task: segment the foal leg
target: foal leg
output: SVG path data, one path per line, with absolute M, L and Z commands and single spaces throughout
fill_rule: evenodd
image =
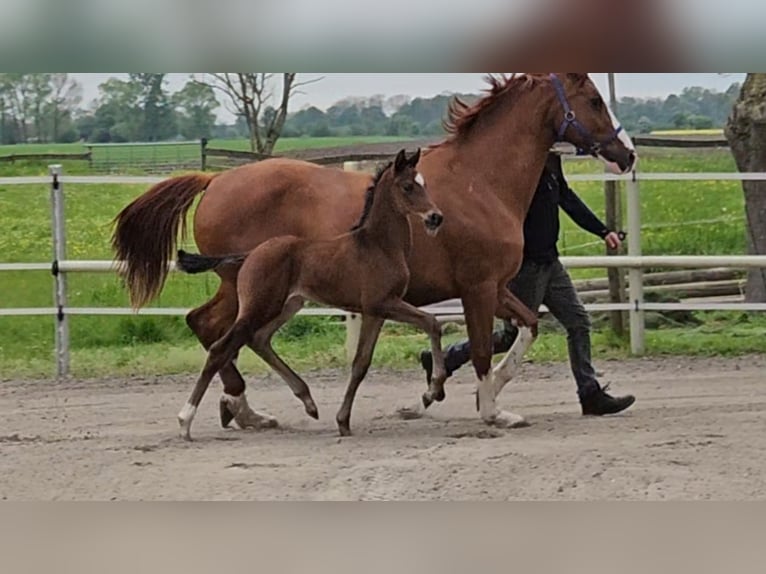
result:
M 249 344 L 250 348 L 260 357 L 275 371 L 280 375 L 290 388 L 295 396 L 303 403 L 306 413 L 314 419 L 318 419 L 318 409 L 311 395 L 310 389 L 303 379 L 288 366 L 276 353 L 271 345 L 271 339 L 274 333 L 302 308 L 304 301 L 299 296 L 288 299 L 279 315 L 254 334 Z
M 409 419 L 420 418 L 424 412 L 435 400 L 440 401 L 444 399 L 444 386 L 447 376 L 441 342 L 442 328 L 436 317 L 422 311 L 416 307 L 399 299 L 374 305 L 371 309 L 363 313 L 363 317 L 368 313 L 382 318 L 413 325 L 423 331 L 429 336 L 434 367 L 434 372 L 428 389 L 417 404 L 412 407 L 401 407 L 397 412 L 401 418 Z
M 378 337 L 385 320 L 376 316 L 363 315 L 361 329 L 355 356 L 352 365 L 351 377 L 341 406 L 336 416 L 336 420 L 341 436 L 351 436 L 350 425 L 350 419 L 353 402 L 358 388 L 368 371 L 371 362 Z
M 181 434 L 184 439 L 191 440 L 190 429 L 199 404 L 210 382 L 217 372 L 236 355 L 239 350 L 247 341 L 249 337 L 249 326 L 244 322 L 238 322 L 219 340 L 214 343 L 210 348 L 206 362 L 189 399 L 186 405 L 178 416 L 178 420 L 181 427 Z
M 209 350 L 212 344 L 222 337 L 233 324 L 237 316 L 238 304 L 235 280 L 228 277 L 222 277 L 222 282 L 215 296 L 207 303 L 189 313 L 186 318 L 187 325 L 195 334 L 205 349 Z M 220 369 L 219 376 L 223 383 L 224 393 L 221 397 L 219 405 L 221 425 L 225 429 L 236 415 L 238 425 L 242 428 L 266 428 L 278 426 L 276 419 L 270 415 L 252 410 L 248 405 L 245 393 L 246 383 L 237 368 L 236 356 Z M 183 410 L 188 410 L 188 404 Z
M 466 325 L 471 346 L 472 360 L 478 380 L 476 397 L 478 410 L 482 419 L 486 424 L 507 428 L 515 428 L 529 425 L 523 417 L 511 412 L 500 410 L 496 405 L 496 396 L 493 372 L 491 368 L 492 342 L 492 330 L 498 295 L 496 284 L 484 284 L 464 295 L 462 299 L 465 311 Z
M 536 313 L 531 310 L 509 290 L 507 289 L 500 293 L 498 317 L 508 320 L 515 320 L 519 325 L 519 333 L 510 349 L 494 369 L 494 379 L 495 397 L 499 394 L 518 369 L 523 357 L 536 339 L 537 335 L 538 319 Z

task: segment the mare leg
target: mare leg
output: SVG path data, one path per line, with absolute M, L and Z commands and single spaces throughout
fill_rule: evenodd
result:
M 288 366 L 276 353 L 271 345 L 271 339 L 274 333 L 301 309 L 303 305 L 303 299 L 299 297 L 294 297 L 287 300 L 279 316 L 257 331 L 252 337 L 249 344 L 250 348 L 274 370 L 280 375 L 290 388 L 295 396 L 303 403 L 306 413 L 314 419 L 318 419 L 318 409 L 312 397 L 308 386 L 303 379 Z
M 385 320 L 381 318 L 369 315 L 363 315 L 361 329 L 355 356 L 353 360 L 351 376 L 342 404 L 336 416 L 337 425 L 341 436 L 351 436 L 350 425 L 351 410 L 358 387 L 368 372 L 380 331 Z
M 221 284 L 213 299 L 202 306 L 191 311 L 186 318 L 187 324 L 197 337 L 205 349 L 209 350 L 212 344 L 222 337 L 235 321 L 238 309 L 238 303 L 235 278 L 223 277 Z M 247 403 L 245 392 L 246 384 L 235 363 L 236 357 L 225 364 L 218 373 L 223 383 L 224 393 L 221 397 L 219 405 L 221 425 L 225 429 L 234 418 L 240 428 L 268 428 L 277 426 L 277 420 L 270 415 L 252 410 Z M 188 404 L 183 410 L 188 410 Z
M 182 437 L 187 440 L 191 440 L 190 430 L 193 419 L 199 404 L 210 382 L 217 372 L 233 358 L 250 337 L 248 325 L 244 322 L 238 322 L 220 339 L 211 345 L 206 362 L 188 401 L 186 405 L 178 416 Z
M 505 289 L 500 295 L 500 308 L 497 313 L 501 318 L 514 321 L 519 324 L 518 335 L 510 349 L 503 358 L 493 370 L 495 395 L 496 397 L 511 379 L 518 369 L 523 357 L 531 346 L 537 336 L 538 320 L 537 315 L 509 290 Z
M 529 425 L 524 418 L 517 414 L 501 410 L 496 405 L 496 396 L 493 372 L 491 368 L 492 344 L 492 330 L 497 303 L 498 293 L 496 284 L 483 284 L 462 297 L 468 334 L 471 345 L 472 361 L 478 379 L 477 386 L 477 407 L 483 421 L 487 424 L 507 428 L 515 428 Z

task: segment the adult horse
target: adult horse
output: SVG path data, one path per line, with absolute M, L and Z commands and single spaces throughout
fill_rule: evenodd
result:
M 443 213 L 446 221 L 438 237 L 430 239 L 419 226 L 413 226 L 410 261 L 411 277 L 405 301 L 420 306 L 454 298 L 461 298 L 477 379 L 477 405 L 481 418 L 488 424 L 511 427 L 525 423 L 523 417 L 496 408 L 496 396 L 511 376 L 515 365 L 536 336 L 537 318 L 505 287 L 520 267 L 523 251 L 523 223 L 549 150 L 556 141 L 566 141 L 612 164 L 623 173 L 632 170 L 637 156 L 633 147 L 586 73 L 528 74 L 506 78 L 489 77 L 489 92 L 471 107 L 454 99 L 446 122 L 449 138 L 424 153 L 418 168 L 429 183 L 432 197 Z M 135 308 L 148 303 L 163 288 L 181 224 L 197 195 L 205 191 L 194 215 L 194 237 L 200 253 L 213 256 L 246 251 L 273 237 L 286 234 L 311 238 L 334 237 L 351 228 L 362 209 L 370 175 L 327 168 L 296 160 L 275 158 L 213 174 L 192 174 L 163 180 L 131 203 L 117 217 L 113 240 L 116 258 L 126 262 L 124 276 Z M 231 327 L 237 314 L 236 269 L 219 269 L 220 288 L 211 300 L 188 314 L 187 322 L 206 350 Z M 273 424 L 273 418 L 251 410 L 244 396 L 245 383 L 233 360 L 219 372 L 225 390 L 220 402 L 222 422 L 234 418 L 240 427 Z M 527 326 L 494 373 L 491 369 L 493 317 L 518 319 Z M 227 412 L 232 397 L 238 397 L 239 412 Z

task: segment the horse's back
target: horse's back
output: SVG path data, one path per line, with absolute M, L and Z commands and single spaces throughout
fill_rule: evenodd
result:
M 232 252 L 250 249 L 269 238 L 282 235 L 294 235 L 302 237 L 331 237 L 339 234 L 351 227 L 362 210 L 365 190 L 370 180 L 369 174 L 351 172 L 319 166 L 305 161 L 283 158 L 274 158 L 232 169 L 218 175 L 208 187 L 195 215 L 194 230 L 198 246 L 202 252 Z

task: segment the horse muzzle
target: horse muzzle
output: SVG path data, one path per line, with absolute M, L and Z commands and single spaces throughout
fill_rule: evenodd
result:
M 634 151 L 630 150 L 625 159 L 621 161 L 617 161 L 609 159 L 602 153 L 597 156 L 606 164 L 608 171 L 616 175 L 623 175 L 632 172 L 636 167 L 638 160 L 638 156 Z
M 422 216 L 427 233 L 431 236 L 435 236 L 438 232 L 444 220 L 443 216 L 440 212 L 436 211 L 431 211 L 426 214 Z

